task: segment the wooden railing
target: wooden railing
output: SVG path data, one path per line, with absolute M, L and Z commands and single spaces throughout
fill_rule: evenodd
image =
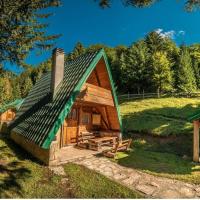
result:
M 158 93 L 160 94 L 156 93 L 148 93 L 136 94 L 132 94 L 128 93 L 126 94 L 118 95 L 118 100 L 121 101 L 125 101 L 141 99 L 152 98 L 156 98 L 173 97 L 180 97 L 191 98 L 200 97 L 200 92 L 186 93 L 187 92 L 183 93 Z

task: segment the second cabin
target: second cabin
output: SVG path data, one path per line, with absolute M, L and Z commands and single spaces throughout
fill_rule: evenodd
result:
M 11 134 L 12 139 L 40 160 L 49 165 L 57 163 L 61 150 L 69 145 L 76 145 L 81 142 L 80 137 L 85 133 L 92 133 L 97 140 L 104 141 L 114 138 L 118 139 L 121 138 L 121 129 L 122 127 L 116 95 L 110 69 L 107 60 L 104 50 L 100 50 L 95 52 L 89 52 L 69 62 L 64 63 L 64 53 L 62 49 L 54 49 L 52 56 L 52 71 L 46 74 L 37 82 L 28 95 L 17 114 L 16 119 L 10 128 L 12 129 Z

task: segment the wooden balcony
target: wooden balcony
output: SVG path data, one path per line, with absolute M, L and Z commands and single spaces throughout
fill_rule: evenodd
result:
M 88 83 L 85 83 L 81 90 L 79 95 L 77 99 L 79 101 L 83 101 L 89 103 L 101 104 L 103 105 L 114 106 L 113 97 L 112 98 L 112 93 L 111 91 L 98 86 L 93 85 Z

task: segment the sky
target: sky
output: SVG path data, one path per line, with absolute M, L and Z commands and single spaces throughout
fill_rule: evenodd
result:
M 184 0 L 177 1 L 173 0 L 162 0 L 159 2 L 148 8 L 142 8 L 124 7 L 120 0 L 112 0 L 112 4 L 111 8 L 105 9 L 101 9 L 98 5 L 98 3 L 93 0 L 62 0 L 62 6 L 57 8 L 50 9 L 54 14 L 45 21 L 50 24 L 47 30 L 47 34 L 62 34 L 62 36 L 57 40 L 56 47 L 63 48 L 67 52 L 72 51 L 76 43 L 79 41 L 86 47 L 92 44 L 102 43 L 112 47 L 119 45 L 129 45 L 138 40 L 144 38 L 148 32 L 155 30 L 164 36 L 168 36 L 175 40 L 177 44 L 185 43 L 186 44 L 200 43 L 200 28 L 199 24 L 200 18 L 200 10 L 189 13 L 184 10 Z M 27 63 L 35 65 L 47 59 L 51 54 L 51 52 L 47 52 L 37 57 L 33 51 L 27 59 Z M 15 65 L 11 68 L 16 70 Z

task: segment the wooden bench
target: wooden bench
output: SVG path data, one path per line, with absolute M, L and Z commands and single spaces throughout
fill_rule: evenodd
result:
M 89 143 L 88 140 L 91 139 L 95 138 L 95 135 L 91 132 L 81 132 L 80 135 L 79 134 L 77 141 L 78 139 L 77 143 L 77 147 L 78 146 L 82 148 L 88 148 L 89 147 Z
M 101 150 L 103 145 L 105 146 L 105 145 L 109 146 L 107 145 L 111 146 L 115 146 L 117 137 L 98 137 L 100 138 L 89 139 L 89 149 L 99 151 Z
M 103 153 L 104 156 L 111 158 L 115 158 L 117 152 L 122 151 L 127 151 L 130 147 L 132 140 L 133 139 L 127 139 L 129 140 L 125 140 L 117 142 L 116 146 L 113 148 L 109 150 L 105 150 Z

